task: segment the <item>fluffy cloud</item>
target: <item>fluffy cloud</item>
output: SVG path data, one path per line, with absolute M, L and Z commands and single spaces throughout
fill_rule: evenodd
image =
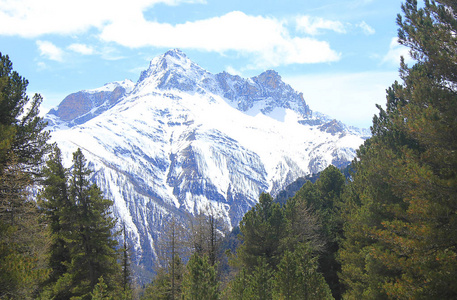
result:
M 341 22 L 337 21 L 326 20 L 322 18 L 306 16 L 302 16 L 296 19 L 297 26 L 297 30 L 298 30 L 310 35 L 316 35 L 322 33 L 322 30 L 329 30 L 334 31 L 338 33 L 346 33 L 344 26 Z
M 205 2 L 202 0 L 132 0 L 128 1 L 120 0 L 73 0 L 69 1 L 53 0 L 0 0 L 0 35 L 18 35 L 24 37 L 36 37 L 46 34 L 71 34 L 84 32 L 92 27 L 101 28 L 108 23 L 116 22 L 121 18 L 142 18 L 142 12 L 158 3 L 163 3 L 169 5 L 177 5 L 180 3 L 186 3 Z
M 75 43 L 68 46 L 68 49 L 74 52 L 84 55 L 91 55 L 95 53 L 94 49 L 93 48 L 89 46 L 84 44 Z
M 62 62 L 63 60 L 64 51 L 56 46 L 52 43 L 48 41 L 42 41 L 40 40 L 36 42 L 36 43 L 40 52 L 40 55 L 45 57 L 51 60 Z
M 400 57 L 404 57 L 405 61 L 408 63 L 413 61 L 409 53 L 409 48 L 403 46 L 398 43 L 398 38 L 394 37 L 396 38 L 392 38 L 389 49 L 388 53 L 383 57 L 382 62 L 383 63 L 390 63 L 398 66 L 400 63 Z
M 261 16 L 253 16 L 237 11 L 231 12 L 221 16 L 173 25 L 146 20 L 143 13 L 147 9 L 158 3 L 164 3 L 168 5 L 177 5 L 184 2 L 204 2 L 200 0 L 138 0 L 134 1 L 104 0 L 85 0 L 71 1 L 49 0 L 0 0 L 0 35 L 16 35 L 32 38 L 47 34 L 56 34 L 69 35 L 87 33 L 89 29 L 96 28 L 102 41 L 115 43 L 131 48 L 136 48 L 148 46 L 171 48 L 194 49 L 221 53 L 234 51 L 254 58 L 253 63 L 258 67 L 273 67 L 286 64 L 331 62 L 339 60 L 340 54 L 332 50 L 328 42 L 309 37 L 292 36 L 285 21 Z M 329 29 L 344 33 L 343 24 L 319 19 L 309 19 L 299 26 L 305 32 L 316 32 L 322 29 Z M 82 54 L 94 54 L 94 50 L 87 45 L 79 44 L 72 44 L 67 49 Z M 56 60 L 63 58 L 57 54 L 47 56 Z
M 228 51 L 235 51 L 247 54 L 255 54 L 257 58 L 256 64 L 274 66 L 295 63 L 314 63 L 335 61 L 339 59 L 340 55 L 330 48 L 327 42 L 305 37 L 291 37 L 284 23 L 277 19 L 258 16 L 250 16 L 238 11 L 233 11 L 222 16 L 174 25 L 148 21 L 143 18 L 127 19 L 109 24 L 102 29 L 101 38 L 106 41 L 113 42 L 132 48 L 145 46 L 168 47 L 188 49 L 197 49 L 222 53 Z

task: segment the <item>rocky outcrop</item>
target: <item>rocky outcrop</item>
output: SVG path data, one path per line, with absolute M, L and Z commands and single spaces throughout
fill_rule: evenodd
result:
M 84 123 L 107 110 L 117 104 L 124 96 L 130 92 L 133 86 L 133 82 L 127 80 L 122 82 L 116 82 L 108 84 L 103 87 L 98 89 L 81 91 L 71 94 L 64 98 L 57 108 L 58 109 L 51 109 L 49 114 L 58 117 L 61 121 L 65 122 L 70 126 Z

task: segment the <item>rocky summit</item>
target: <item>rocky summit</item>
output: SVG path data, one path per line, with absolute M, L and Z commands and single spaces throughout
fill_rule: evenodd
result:
M 173 217 L 183 222 L 188 214 L 204 213 L 210 209 L 221 218 L 229 228 L 237 225 L 243 216 L 258 200 L 260 193 L 267 192 L 275 194 L 297 178 L 321 171 L 330 164 L 341 167 L 349 164 L 355 155 L 355 151 L 368 135 L 366 131 L 352 128 L 313 111 L 308 107 L 302 94 L 294 90 L 274 71 L 267 71 L 255 77 L 246 79 L 225 72 L 214 75 L 200 67 L 179 50 L 171 50 L 153 59 L 136 83 L 129 81 L 110 83 L 98 89 L 77 92 L 66 97 L 56 109 L 49 112 L 47 119 L 53 139 L 61 148 L 67 167 L 71 164 L 72 153 L 80 147 L 94 171 L 93 180 L 114 203 L 114 213 L 126 226 L 130 243 L 133 247 L 136 263 L 149 267 L 156 256 L 157 241 L 161 234 L 163 223 Z

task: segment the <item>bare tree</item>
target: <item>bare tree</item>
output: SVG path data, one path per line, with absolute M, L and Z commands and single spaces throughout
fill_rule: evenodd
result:
M 171 299 L 179 298 L 181 281 L 183 273 L 183 267 L 181 259 L 188 257 L 188 244 L 186 240 L 188 235 L 184 226 L 173 215 L 171 218 L 163 226 L 164 230 L 159 238 L 157 250 L 158 254 L 158 260 L 156 263 L 156 271 L 163 269 L 168 274 L 170 281 L 170 287 L 169 291 Z
M 225 232 L 227 231 L 224 223 L 221 218 L 217 216 L 214 208 L 209 208 L 203 213 L 201 213 L 194 217 L 190 220 L 191 238 L 191 249 L 201 255 L 207 254 L 209 262 L 212 266 L 218 262 L 221 254 L 220 252 L 221 242 Z

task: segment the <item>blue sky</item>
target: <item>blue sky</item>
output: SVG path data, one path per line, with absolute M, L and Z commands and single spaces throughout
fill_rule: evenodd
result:
M 396 43 L 397 28 L 396 16 L 401 10 L 401 0 L 197 0 L 66 0 L 0 0 L 0 52 L 9 55 L 16 71 L 29 80 L 28 93 L 40 93 L 44 98 L 43 109 L 55 106 L 67 95 L 78 90 L 97 88 L 109 82 L 126 79 L 137 80 L 141 71 L 147 68 L 150 60 L 172 48 L 180 48 L 189 58 L 212 73 L 225 71 L 245 77 L 255 76 L 268 69 L 276 69 L 286 83 L 303 93 L 311 109 L 325 113 L 350 125 L 369 128 L 373 116 L 377 111 L 375 104 L 385 104 L 385 89 L 398 79 L 399 55 L 407 56 L 407 50 Z

